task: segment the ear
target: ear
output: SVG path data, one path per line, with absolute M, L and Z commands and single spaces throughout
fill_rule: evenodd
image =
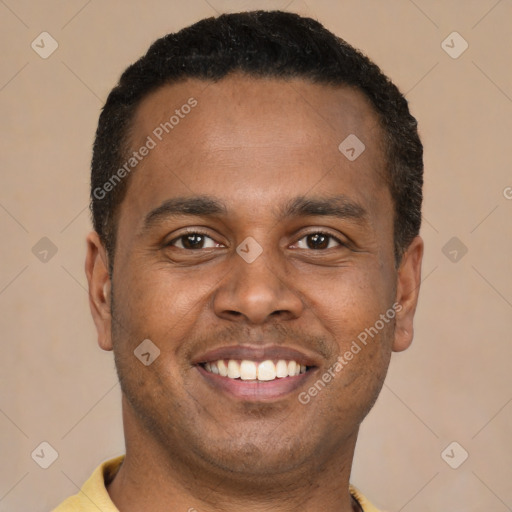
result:
M 413 338 L 413 320 L 416 309 L 421 281 L 421 268 L 424 246 L 422 238 L 417 235 L 413 240 L 404 254 L 398 271 L 396 303 L 400 305 L 396 309 L 395 336 L 393 346 L 393 351 L 397 352 L 402 351 L 408 348 L 412 342 Z
M 111 286 L 111 281 L 108 272 L 108 257 L 106 251 L 101 242 L 97 233 L 93 231 L 86 237 L 87 247 L 87 252 L 85 264 L 85 270 L 88 282 L 89 292 L 89 302 L 91 311 L 96 327 L 98 335 L 98 344 L 104 350 L 109 351 L 113 349 L 111 337 L 111 313 L 110 308 Z

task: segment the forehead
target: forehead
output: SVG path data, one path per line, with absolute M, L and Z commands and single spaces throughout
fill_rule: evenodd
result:
M 301 79 L 285 80 L 269 78 L 257 78 L 236 74 L 214 83 L 190 79 L 176 84 L 163 86 L 146 97 L 138 106 L 131 131 L 131 147 L 135 150 L 151 141 L 153 147 L 137 166 L 130 179 L 124 209 L 136 210 L 139 217 L 170 197 L 203 194 L 225 196 L 228 201 L 236 197 L 239 206 L 244 204 L 250 209 L 252 200 L 264 205 L 284 201 L 287 190 L 292 198 L 314 190 L 315 194 L 332 195 L 334 185 L 342 195 L 349 192 L 368 204 L 368 210 L 375 209 L 375 198 L 383 194 L 385 170 L 381 130 L 377 117 L 368 99 L 359 91 L 352 88 L 314 84 Z M 362 148 L 365 150 L 355 159 L 346 158 Z M 351 153 L 342 153 L 347 146 L 355 148 Z
M 142 100 L 137 109 L 132 134 L 132 143 L 152 133 L 158 138 L 161 131 L 163 144 L 174 142 L 177 147 L 189 137 L 189 129 L 196 133 L 195 145 L 199 148 L 220 147 L 224 144 L 227 148 L 242 147 L 292 145 L 316 144 L 332 150 L 337 148 L 342 136 L 351 133 L 362 136 L 370 133 L 372 137 L 370 151 L 380 149 L 381 138 L 377 116 L 370 102 L 362 92 L 352 87 L 316 84 L 300 79 L 290 79 L 258 78 L 237 73 L 213 83 L 190 79 L 171 85 L 162 86 Z M 170 131 L 158 130 L 160 123 L 170 122 Z M 188 109 L 187 102 L 197 102 L 197 106 Z

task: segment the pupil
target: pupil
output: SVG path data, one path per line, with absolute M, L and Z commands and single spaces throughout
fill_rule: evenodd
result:
M 203 236 L 199 234 L 190 234 L 185 237 L 185 241 L 184 246 L 187 248 L 196 248 L 200 246 L 203 240 Z M 191 240 L 195 240 L 191 243 L 190 242 Z
M 310 248 L 326 248 L 328 245 L 328 237 L 322 234 L 312 234 L 314 235 L 309 235 L 309 240 L 312 241 L 312 244 L 308 244 Z

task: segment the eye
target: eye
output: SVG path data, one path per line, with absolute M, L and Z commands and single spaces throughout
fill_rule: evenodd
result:
M 327 233 L 319 232 L 314 232 L 306 235 L 297 242 L 298 247 L 302 249 L 306 248 L 320 250 L 328 249 L 340 245 L 344 246 L 344 244 L 337 238 Z M 331 244 L 332 241 L 335 241 L 336 245 Z M 301 242 L 306 239 L 306 242 Z
M 222 245 L 218 243 L 210 237 L 204 233 L 196 231 L 192 231 L 179 236 L 170 242 L 166 245 L 177 247 L 181 249 L 189 250 L 209 248 L 218 247 Z

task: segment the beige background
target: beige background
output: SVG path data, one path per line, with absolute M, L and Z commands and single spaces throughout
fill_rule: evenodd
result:
M 101 106 L 124 68 L 139 57 L 156 38 L 218 12 L 260 8 L 280 8 L 311 15 L 374 59 L 405 93 L 419 122 L 425 149 L 425 195 L 423 235 L 427 245 L 415 340 L 409 351 L 394 355 L 383 393 L 362 427 L 352 479 L 377 505 L 389 511 L 512 511 L 512 394 L 511 359 L 512 308 L 511 235 L 512 193 L 511 150 L 512 118 L 512 1 L 480 0 L 293 1 L 155 0 L 144 2 L 84 0 L 0 1 L 0 37 L 2 52 L 0 72 L 1 140 L 0 234 L 1 238 L 0 301 L 2 342 L 0 364 L 0 512 L 46 512 L 78 488 L 100 462 L 124 452 L 119 392 L 112 354 L 99 350 L 89 311 L 83 267 L 86 232 L 91 228 L 87 209 L 91 144 Z M 58 459 L 46 471 L 35 463 L 30 454 L 45 440 L 58 452 Z M 48 59 L 42 59 L 30 45 L 43 30 L 49 32 L 60 46 Z M 440 455 L 451 442 L 457 441 L 470 455 L 458 469 L 451 469 Z M 455 60 L 442 49 L 441 42 L 455 30 L 469 43 L 469 48 Z M 42 237 L 50 238 L 58 252 L 43 263 L 31 250 Z M 469 250 L 458 262 L 451 262 L 442 249 L 453 236 Z M 449 460 L 457 462 L 462 452 L 456 447 Z

